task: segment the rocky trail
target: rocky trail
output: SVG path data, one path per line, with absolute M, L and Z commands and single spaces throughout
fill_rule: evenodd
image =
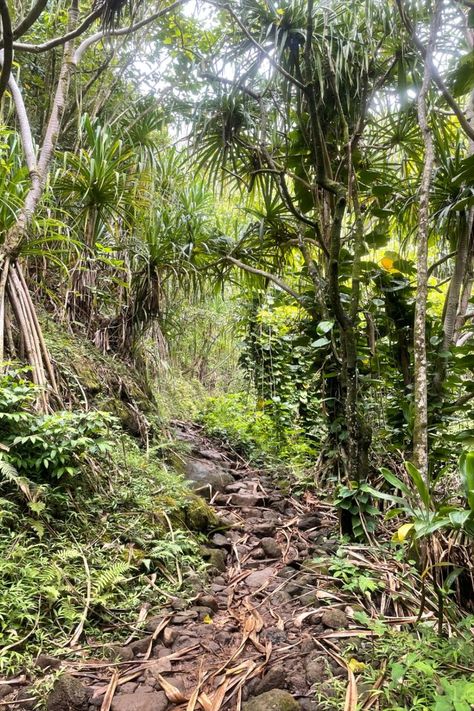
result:
M 343 591 L 320 558 L 334 555 L 339 547 L 337 516 L 311 493 L 298 500 L 276 488 L 270 475 L 250 469 L 247 465 L 211 444 L 196 427 L 183 424 L 176 434 L 190 449 L 185 461 L 187 476 L 196 490 L 213 504 L 223 527 L 212 535 L 202 553 L 210 565 L 206 580 L 193 575 L 194 598 L 173 597 L 158 616 L 147 616 L 141 629 L 128 644 L 113 649 L 114 662 L 90 660 L 60 663 L 63 671 L 46 703 L 50 711 L 215 711 L 317 711 L 316 691 L 331 692 L 327 682 L 337 676 L 347 686 L 346 711 L 356 709 L 357 695 L 356 680 L 350 665 L 341 657 L 340 644 L 356 637 L 362 656 L 369 632 L 353 621 L 354 608 L 382 613 L 396 625 L 415 620 L 384 595 L 376 611 L 369 596 L 362 599 Z M 351 546 L 352 561 L 380 567 L 366 547 Z M 33 708 L 28 699 L 28 688 L 24 688 L 10 709 Z M 59 666 L 58 660 L 47 657 L 38 659 L 40 666 Z M 368 693 L 361 708 L 372 708 L 377 697 Z M 393 573 L 387 563 L 387 586 L 395 586 Z

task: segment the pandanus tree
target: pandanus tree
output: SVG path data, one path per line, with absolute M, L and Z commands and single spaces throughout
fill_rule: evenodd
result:
M 35 382 L 42 387 L 41 406 L 46 408 L 48 383 L 52 391 L 57 391 L 54 373 L 32 300 L 25 281 L 21 264 L 21 253 L 31 237 L 33 220 L 43 196 L 61 129 L 63 116 L 68 100 L 69 88 L 73 72 L 89 48 L 109 37 L 133 34 L 179 6 L 182 0 L 163 8 L 148 8 L 149 13 L 140 19 L 133 15 L 131 20 L 124 28 L 116 27 L 126 4 L 120 0 L 104 0 L 95 4 L 87 16 L 81 19 L 79 15 L 79 4 L 76 0 L 63 4 L 68 10 L 67 27 L 62 35 L 40 44 L 31 44 L 19 41 L 40 19 L 47 3 L 40 0 L 24 17 L 16 18 L 17 23 L 12 32 L 7 4 L 2 1 L 0 8 L 3 25 L 3 36 L 2 73 L 0 77 L 0 94 L 7 83 L 15 109 L 23 150 L 24 162 L 29 174 L 30 182 L 13 224 L 5 231 L 0 249 L 0 361 L 4 360 L 4 347 L 6 303 L 10 304 Z M 40 53 L 52 50 L 57 47 L 63 47 L 63 53 L 60 68 L 50 104 L 49 116 L 39 150 L 36 146 L 21 87 L 10 70 L 12 51 L 18 53 Z M 86 35 L 95 21 L 102 21 L 102 28 L 96 33 Z
M 235 79 L 229 91 L 227 78 L 213 72 L 217 95 L 222 94 L 226 103 L 220 111 L 212 110 L 202 119 L 198 134 L 204 159 L 208 165 L 220 165 L 227 174 L 236 175 L 248 190 L 258 189 L 264 175 L 270 177 L 294 229 L 286 247 L 299 254 L 306 288 L 312 291 L 311 300 L 300 294 L 295 295 L 317 323 L 328 320 L 335 325 L 330 342 L 334 352 L 335 371 L 330 396 L 334 417 L 343 414 L 345 426 L 341 442 L 339 464 L 349 479 L 358 480 L 367 474 L 367 455 L 371 434 L 360 410 L 358 367 L 358 340 L 360 336 L 360 282 L 364 232 L 369 219 L 362 204 L 357 169 L 360 160 L 361 142 L 370 114 L 372 98 L 392 75 L 396 62 L 392 50 L 399 28 L 393 9 L 379 2 L 314 4 L 311 0 L 307 3 L 292 2 L 275 9 L 250 1 L 236 8 L 229 5 L 218 6 L 231 18 L 238 39 L 227 61 L 235 65 Z M 227 260 L 242 269 L 253 270 L 252 253 L 246 255 L 239 243 Z M 352 289 L 349 295 L 341 278 L 342 253 L 350 255 L 352 273 L 343 277 L 352 281 Z M 282 288 L 281 281 L 269 272 L 268 276 Z M 211 139 L 214 143 L 214 153 L 211 157 Z M 295 294 L 295 289 L 286 288 L 287 292 Z
M 427 474 L 427 392 L 442 392 L 448 363 L 445 352 L 456 342 L 472 289 L 472 198 L 469 186 L 471 164 L 466 140 L 474 132 L 464 112 L 464 96 L 472 88 L 466 71 L 472 56 L 468 52 L 450 78 L 449 73 L 464 49 L 469 3 L 449 4 L 356 2 L 287 2 L 272 6 L 250 0 L 237 3 L 211 3 L 232 26 L 233 34 L 200 61 L 206 96 L 196 115 L 197 157 L 200 170 L 268 203 L 278 194 L 280 215 L 263 216 L 256 232 L 249 229 L 224 258 L 227 264 L 253 274 L 281 289 L 305 308 L 315 324 L 332 324 L 330 336 L 314 339 L 319 349 L 322 341 L 330 353 L 326 397 L 330 421 L 343 418 L 344 426 L 338 443 L 339 463 L 346 478 L 358 481 L 367 475 L 371 420 L 365 416 L 364 399 L 371 385 L 363 376 L 362 359 L 381 358 L 389 322 L 397 340 L 394 362 L 402 380 L 400 389 L 410 408 L 415 460 Z M 441 337 L 428 333 L 430 319 L 438 320 L 436 311 L 427 312 L 426 303 L 431 288 L 447 296 L 441 320 Z M 401 254 L 373 261 L 369 252 L 389 244 Z M 383 321 L 373 301 L 385 303 Z M 444 80 L 435 66 L 441 52 Z M 460 85 L 458 103 L 449 90 Z M 447 223 L 452 244 L 445 252 Z

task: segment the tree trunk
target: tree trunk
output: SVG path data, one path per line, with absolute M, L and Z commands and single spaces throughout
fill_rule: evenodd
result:
M 43 193 L 59 132 L 69 87 L 70 78 L 73 67 L 73 48 L 72 41 L 65 43 L 61 69 L 43 143 L 37 164 L 29 121 L 21 94 L 15 81 L 11 76 L 9 84 L 16 108 L 25 158 L 30 174 L 31 184 L 14 225 L 8 232 L 0 249 L 0 354 L 3 360 L 6 312 L 5 298 L 7 294 L 18 325 L 20 336 L 25 345 L 27 359 L 32 369 L 33 381 L 42 388 L 39 405 L 44 410 L 47 406 L 47 386 L 46 371 L 49 376 L 51 390 L 57 391 L 57 386 L 48 352 L 28 289 L 18 261 L 18 257 L 23 243 L 27 240 L 29 228 Z M 68 29 L 72 29 L 76 24 L 78 11 L 77 0 L 72 0 L 69 13 Z
M 426 53 L 423 83 L 418 98 L 418 118 L 425 148 L 425 155 L 419 195 L 419 221 L 417 240 L 417 287 L 414 323 L 414 414 L 413 437 L 413 457 L 415 465 L 427 481 L 428 478 L 428 389 L 426 339 L 426 324 L 428 285 L 428 247 L 430 208 L 429 203 L 431 182 L 434 163 L 434 144 L 427 113 L 427 100 L 431 77 L 432 59 L 438 22 L 439 6 L 438 1 L 431 25 L 429 42 Z

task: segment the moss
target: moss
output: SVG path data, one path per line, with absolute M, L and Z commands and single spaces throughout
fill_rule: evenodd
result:
M 214 528 L 219 525 L 219 521 L 214 510 L 200 496 L 189 494 L 183 510 L 184 518 L 184 523 L 192 530 L 202 532 L 206 532 Z

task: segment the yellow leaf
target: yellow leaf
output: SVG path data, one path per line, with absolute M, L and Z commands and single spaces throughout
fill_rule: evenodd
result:
M 285 11 L 283 8 L 280 8 L 276 10 L 277 14 L 281 16 L 282 15 L 286 12 Z
M 395 542 L 403 543 L 406 539 L 408 535 L 414 527 L 414 523 L 409 523 L 407 524 L 403 524 L 396 532 L 391 539 Z
M 357 673 L 361 672 L 365 669 L 367 665 L 365 663 L 361 662 L 354 658 L 351 658 L 348 663 L 348 667 L 353 673 Z
M 385 270 L 389 271 L 392 269 L 394 264 L 394 260 L 389 257 L 385 257 L 380 260 L 380 264 Z
M 212 624 L 213 622 L 212 618 L 207 614 L 206 614 L 203 619 L 203 622 L 206 624 Z

